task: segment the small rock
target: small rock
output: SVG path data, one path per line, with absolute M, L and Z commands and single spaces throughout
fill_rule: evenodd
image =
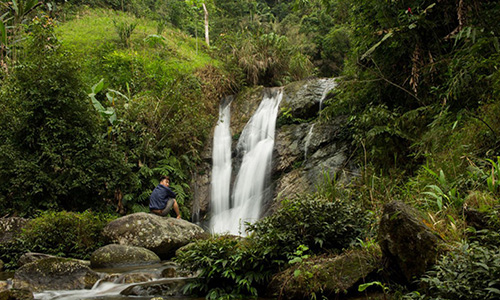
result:
M 175 267 L 169 266 L 162 271 L 161 276 L 164 278 L 173 278 L 177 277 L 177 272 Z
M 30 252 L 23 254 L 18 260 L 17 265 L 20 267 L 26 264 L 47 258 L 57 258 L 57 256 L 47 254 L 31 252 Z M 70 259 L 77 262 L 78 262 L 87 266 L 90 266 L 90 261 L 74 259 Z
M 173 297 L 182 296 L 182 289 L 191 279 L 164 279 L 161 280 L 133 285 L 127 288 L 119 294 L 129 296 L 140 296 L 144 297 L 151 296 L 164 296 Z

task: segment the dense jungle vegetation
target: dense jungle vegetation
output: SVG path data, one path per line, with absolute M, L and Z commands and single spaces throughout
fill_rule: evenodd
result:
M 315 194 L 303 195 L 299 201 L 288 200 L 276 214 L 250 227 L 254 235 L 242 242 L 217 236 L 204 241 L 178 259 L 193 264 L 211 276 L 192 285 L 190 289 L 214 299 L 260 294 L 272 274 L 285 266 L 318 254 L 335 253 L 352 246 L 367 247 L 375 241 L 377 221 L 384 203 L 399 199 L 420 210 L 426 224 L 448 243 L 452 256 L 445 257 L 421 281 L 425 288 L 413 293 L 390 286 L 394 295 L 407 299 L 497 299 L 500 293 L 498 236 L 499 232 L 500 160 L 500 2 L 491 0 L 298 0 L 290 1 L 268 0 L 94 0 L 74 1 L 1 0 L 0 7 L 0 216 L 39 217 L 39 226 L 24 234 L 24 246 L 37 245 L 37 232 L 55 216 L 65 220 L 67 211 L 79 213 L 80 218 L 90 218 L 89 213 L 99 215 L 97 225 L 110 216 L 146 210 L 147 198 L 159 175 L 171 175 L 184 216 L 189 216 L 190 181 L 216 117 L 220 98 L 257 85 L 276 86 L 314 76 L 339 78 L 339 85 L 321 113 L 320 122 L 331 122 L 338 115 L 347 115 L 348 138 L 352 142 L 362 175 L 347 185 L 336 181 L 333 173 Z M 488 216 L 485 228 L 470 229 L 465 220 L 464 209 L 475 209 Z M 93 247 L 66 249 L 45 244 L 36 250 L 85 257 Z M 340 220 L 326 229 L 321 217 Z M 292 219 L 298 227 L 282 225 Z M 209 31 L 204 30 L 207 17 Z

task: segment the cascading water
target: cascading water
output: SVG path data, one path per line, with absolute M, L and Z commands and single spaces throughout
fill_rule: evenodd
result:
M 334 78 L 325 78 L 319 80 L 321 87 L 323 90 L 319 105 L 319 110 L 321 111 L 323 107 L 322 107 L 324 99 L 325 99 L 328 94 L 328 92 L 335 88 L 337 84 L 336 79 Z
M 245 222 L 255 222 L 261 215 L 261 209 L 263 205 L 265 185 L 266 180 L 269 176 L 272 154 L 274 146 L 274 140 L 276 121 L 279 105 L 281 101 L 283 93 L 282 89 L 275 89 L 265 94 L 257 110 L 245 127 L 238 142 L 238 151 L 243 154 L 242 163 L 235 181 L 233 190 L 232 199 L 226 199 L 227 203 L 223 205 L 229 209 L 221 211 L 215 211 L 215 207 L 221 208 L 220 199 L 214 198 L 214 188 L 212 185 L 212 209 L 211 230 L 216 233 L 245 234 Z M 214 147 L 221 142 L 214 137 Z M 214 178 L 212 182 L 220 180 L 223 178 Z M 211 176 L 220 176 L 218 171 Z M 230 174 L 225 180 L 229 181 Z
M 224 223 L 223 214 L 230 209 L 230 192 L 231 170 L 231 144 L 230 121 L 230 103 L 223 103 L 220 108 L 219 120 L 214 132 L 212 160 L 213 165 L 211 185 L 211 208 L 213 216 L 211 220 L 211 227 L 215 232 L 219 232 L 224 229 Z

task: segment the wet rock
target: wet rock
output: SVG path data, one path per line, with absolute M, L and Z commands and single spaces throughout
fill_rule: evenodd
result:
M 85 289 L 90 289 L 95 283 L 99 279 L 99 275 L 87 266 L 79 262 L 70 259 L 58 258 L 46 258 L 30 263 L 26 264 L 17 270 L 14 275 L 14 288 L 21 289 L 25 289 L 36 292 L 47 290 L 62 290 Z
M 294 82 L 286 86 L 283 100 L 281 106 L 282 110 L 289 111 L 294 118 L 308 119 L 316 116 L 320 109 L 321 102 L 326 98 L 328 92 L 336 86 L 335 79 L 329 78 L 324 78 L 322 79 L 313 79 L 302 81 Z
M 380 245 L 386 265 L 386 269 L 393 280 L 405 284 L 410 282 L 424 274 L 427 269 L 435 263 L 439 253 L 439 247 L 441 243 L 441 239 L 428 228 L 421 220 L 418 213 L 411 207 L 399 201 L 395 201 L 385 205 L 380 223 L 378 237 Z
M 20 267 L 26 264 L 47 258 L 56 258 L 57 256 L 47 254 L 39 253 L 29 252 L 24 254 L 19 258 L 17 263 L 18 267 Z M 70 259 L 85 265 L 90 267 L 90 261 L 74 259 Z
M 8 290 L 5 290 L 0 292 L 0 300 L 33 300 L 34 298 L 33 294 L 32 292 L 28 290 L 16 289 L 12 289 Z
M 90 260 L 91 266 L 93 268 L 102 268 L 115 267 L 127 265 L 138 265 L 151 264 L 160 262 L 160 258 L 153 252 L 145 248 L 125 245 L 110 244 L 100 248 L 92 253 Z
M 28 219 L 21 218 L 17 217 L 13 217 L 11 218 L 0 218 L 0 243 L 6 243 L 10 242 L 15 235 L 21 232 L 22 228 L 26 226 L 29 221 Z
M 145 213 L 137 213 L 125 216 L 110 222 L 103 230 L 103 235 L 110 241 L 116 244 L 142 247 L 151 250 L 161 258 L 165 259 L 171 257 L 177 249 L 197 239 L 203 238 L 207 235 L 202 228 L 190 222 L 180 219 L 161 217 L 153 214 Z
M 177 277 L 177 268 L 172 266 L 169 266 L 163 270 L 161 274 L 163 278 L 173 278 Z
M 121 295 L 130 296 L 137 296 L 148 297 L 152 296 L 173 297 L 183 296 L 182 289 L 191 279 L 175 279 L 166 279 L 150 282 L 142 283 L 130 286 L 120 293 Z
M 313 293 L 317 296 L 322 295 L 329 298 L 334 295 L 342 295 L 350 291 L 356 292 L 359 281 L 360 282 L 376 271 L 381 265 L 381 258 L 380 249 L 374 248 L 369 250 L 364 249 L 360 250 L 353 250 L 335 257 L 317 257 L 308 259 L 301 263 L 293 266 L 286 270 L 274 276 L 268 288 L 270 294 L 285 299 L 308 299 Z

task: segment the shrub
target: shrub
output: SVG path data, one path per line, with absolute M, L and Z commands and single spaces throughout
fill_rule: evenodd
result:
M 348 247 L 358 238 L 362 235 L 366 222 L 366 218 L 360 208 L 351 201 L 343 201 L 339 199 L 327 200 L 319 196 L 315 197 L 308 195 L 297 199 L 282 201 L 282 207 L 273 215 L 265 218 L 254 224 L 249 226 L 249 230 L 253 232 L 254 238 L 260 243 L 275 245 L 281 255 L 290 256 L 301 245 L 305 245 L 314 253 L 325 251 L 332 251 L 336 252 Z
M 178 253 L 176 259 L 181 265 L 195 271 L 199 269 L 200 273 L 196 281 L 190 283 L 186 286 L 184 291 L 186 292 L 206 295 L 206 299 L 241 299 L 241 295 L 246 295 L 257 296 L 260 289 L 265 287 L 272 274 L 273 267 L 281 262 L 273 261 L 267 254 L 264 248 L 258 248 L 252 241 L 228 236 L 216 236 L 209 239 L 197 242 L 188 246 Z
M 114 218 L 106 214 L 96 214 L 89 211 L 81 212 L 83 213 L 46 211 L 36 218 L 30 221 L 20 234 L 10 243 L 6 244 L 0 244 L 0 258 L 5 261 L 8 268 L 12 268 L 16 267 L 17 261 L 22 254 L 28 252 L 37 252 L 65 257 L 84 259 L 88 259 L 92 252 L 96 250 L 105 244 L 101 231 L 106 224 Z
M 498 247 L 498 242 L 490 245 L 480 243 L 476 241 L 470 243 L 463 243 L 458 248 L 442 258 L 420 281 L 424 288 L 422 293 L 414 292 L 403 297 L 405 299 L 437 299 L 444 300 L 448 299 L 459 300 L 463 299 L 472 300 L 479 300 L 498 299 L 500 295 L 500 251 Z M 492 238 L 498 241 L 498 232 L 483 232 L 478 235 L 480 241 L 491 240 Z

